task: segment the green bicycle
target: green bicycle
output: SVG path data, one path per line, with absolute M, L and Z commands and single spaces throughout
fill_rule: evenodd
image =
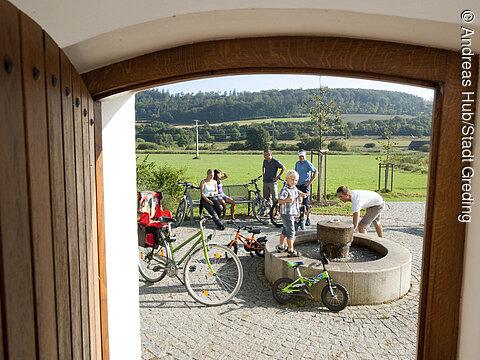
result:
M 205 240 L 204 231 L 205 216 L 201 218 L 199 231 L 188 239 L 174 248 L 173 244 L 176 240 L 176 236 L 171 233 L 171 224 L 175 219 L 163 217 L 158 220 L 169 225 L 166 229 L 159 229 L 159 243 L 152 247 L 139 247 L 139 270 L 144 279 L 150 282 L 156 282 L 162 280 L 166 275 L 170 277 L 177 277 L 186 288 L 190 296 L 200 303 L 210 306 L 220 305 L 229 301 L 238 293 L 243 281 L 243 267 L 237 255 L 230 249 L 224 246 L 207 242 L 214 236 L 210 234 Z M 176 261 L 175 254 L 186 245 L 194 242 L 180 260 Z M 178 275 L 179 270 L 183 270 L 183 282 Z
M 288 278 L 281 278 L 275 281 L 272 288 L 273 297 L 281 304 L 287 304 L 292 302 L 298 297 L 305 297 L 313 299 L 309 289 L 320 280 L 325 279 L 327 282 L 321 293 L 322 302 L 330 311 L 341 311 L 348 305 L 349 295 L 345 287 L 340 284 L 334 282 L 330 276 L 326 268 L 328 260 L 323 253 L 320 260 L 323 266 L 323 272 L 318 275 L 310 277 L 305 277 L 300 274 L 299 266 L 305 264 L 301 261 L 297 262 L 287 262 L 287 265 L 296 270 L 298 277 L 295 281 Z

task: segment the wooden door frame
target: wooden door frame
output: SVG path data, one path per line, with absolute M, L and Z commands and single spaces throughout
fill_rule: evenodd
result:
M 417 359 L 455 359 L 457 354 L 465 233 L 465 224 L 458 221 L 457 216 L 461 211 L 461 124 L 462 91 L 471 91 L 476 94 L 478 83 L 478 55 L 470 59 L 472 72 L 471 87 L 462 87 L 461 79 L 462 60 L 460 52 L 395 43 L 332 37 L 301 37 L 261 37 L 203 42 L 160 51 L 117 63 L 83 74 L 83 78 L 94 100 L 129 90 L 138 90 L 179 81 L 226 75 L 281 73 L 297 74 L 334 75 L 376 80 L 382 80 L 434 88 L 435 94 L 431 141 L 430 164 L 423 251 L 417 350 Z M 455 281 L 444 281 L 454 274 Z

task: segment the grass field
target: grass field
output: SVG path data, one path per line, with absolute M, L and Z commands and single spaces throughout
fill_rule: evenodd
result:
M 411 118 L 414 116 L 406 115 L 393 115 L 371 114 L 342 114 L 341 116 L 344 123 L 351 122 L 359 123 L 360 122 L 371 119 L 376 120 L 387 120 L 397 116 L 404 118 Z M 236 123 L 240 125 L 252 124 L 257 123 L 265 122 L 270 123 L 271 121 L 280 122 L 288 122 L 295 121 L 293 122 L 309 121 L 310 119 L 308 116 L 306 117 L 275 118 L 258 119 L 242 120 L 230 121 L 222 123 L 214 123 L 209 125 L 218 126 L 224 124 L 229 124 Z M 180 125 L 178 127 L 192 127 L 195 125 Z
M 375 152 L 379 152 L 382 146 L 381 143 L 386 143 L 386 140 L 381 139 L 377 136 L 353 136 L 346 140 L 352 151 L 356 152 L 360 151 Z M 430 137 L 419 137 L 413 138 L 410 136 L 398 136 L 391 139 L 396 143 L 393 147 L 394 151 L 397 150 L 401 151 L 408 150 L 408 146 L 412 140 L 421 141 L 429 141 Z M 223 151 L 233 142 L 229 141 L 222 142 L 217 141 L 214 144 L 214 150 Z M 282 140 L 281 144 L 295 145 L 300 141 L 298 140 Z M 326 138 L 327 143 L 333 140 L 339 140 L 344 138 L 342 137 L 331 136 Z M 363 146 L 367 143 L 373 143 L 377 146 L 368 149 Z M 200 143 L 200 147 L 206 146 L 211 150 L 212 143 Z M 244 143 L 244 140 L 239 142 Z
M 223 181 L 227 184 L 244 184 L 261 174 L 263 158 L 263 153 L 259 151 L 258 155 L 200 154 L 200 159 L 193 159 L 194 154 L 150 154 L 148 160 L 160 164 L 167 163 L 176 167 L 185 167 L 187 180 L 197 185 L 205 176 L 206 170 L 210 168 L 219 168 L 227 173 L 229 178 Z M 335 192 L 339 185 L 346 185 L 353 189 L 378 190 L 378 162 L 373 155 L 329 155 L 327 159 L 327 192 L 331 199 L 335 199 Z M 393 192 L 383 194 L 386 200 L 395 201 L 425 201 L 427 186 L 427 174 L 411 173 L 396 171 L 394 175 Z M 286 155 L 282 154 L 274 155 L 289 169 L 293 169 L 298 158 L 295 154 Z M 138 154 L 138 161 L 142 161 L 147 154 Z M 315 194 L 317 187 L 317 181 L 315 181 L 313 187 Z M 316 167 L 316 158 L 313 163 Z

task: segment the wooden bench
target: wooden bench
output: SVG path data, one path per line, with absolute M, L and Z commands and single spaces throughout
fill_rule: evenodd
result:
M 248 214 L 250 213 L 251 205 L 255 199 L 255 193 L 249 189 L 249 183 L 244 185 L 223 185 L 223 191 L 226 196 L 230 197 L 234 200 L 236 204 L 248 204 Z M 190 223 L 194 225 L 194 216 L 193 214 L 194 208 L 199 207 L 200 205 L 201 194 L 199 189 L 194 189 L 190 188 L 187 192 L 187 198 L 189 203 L 190 215 Z

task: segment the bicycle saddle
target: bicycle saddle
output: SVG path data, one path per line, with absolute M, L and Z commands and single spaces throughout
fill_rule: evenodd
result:
M 157 221 L 164 223 L 166 223 L 175 222 L 176 220 L 175 218 L 165 217 L 167 216 L 162 216 L 157 218 Z
M 261 230 L 257 229 L 250 229 L 249 232 L 253 234 L 260 234 L 261 232 Z
M 304 264 L 304 262 L 303 261 L 293 262 L 288 261 L 286 262 L 287 266 L 289 266 L 293 268 L 297 268 L 299 266 Z

